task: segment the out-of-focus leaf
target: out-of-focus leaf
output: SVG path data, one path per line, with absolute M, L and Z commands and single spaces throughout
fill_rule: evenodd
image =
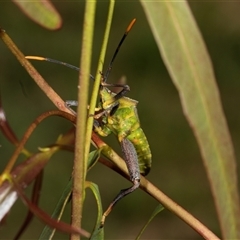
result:
M 1 185 L 0 190 L 0 221 L 4 216 L 11 208 L 15 201 L 16 201 L 17 197 L 16 189 L 12 186 L 11 180 L 14 179 L 14 180 L 19 187 L 20 185 L 22 189 L 26 188 L 37 176 L 39 173 L 44 167 L 48 161 L 49 159 L 56 150 L 58 148 L 54 147 L 56 148 L 53 148 L 47 152 L 41 152 L 34 155 L 22 163 L 17 166 L 11 173 L 11 179 L 7 180 Z
M 4 217 L 10 210 L 13 205 L 17 199 L 18 198 L 16 190 L 13 188 L 12 183 L 11 185 L 8 181 L 4 181 L 0 188 L 0 223 Z
M 157 214 L 164 210 L 164 208 L 160 203 L 154 210 L 150 217 L 146 223 L 143 227 L 136 239 L 136 240 L 140 239 L 141 236 L 149 224 Z
M 53 30 L 59 29 L 61 27 L 62 23 L 61 17 L 50 1 L 46 0 L 23 1 L 21 0 L 12 0 L 29 18 L 37 23 L 42 26 L 48 29 Z
M 75 128 L 70 129 L 67 133 L 63 134 L 65 135 L 60 135 L 57 140 L 56 142 L 57 146 L 58 144 L 61 145 L 74 145 L 75 141 Z
M 193 130 L 198 143 L 210 182 L 216 205 L 224 239 L 240 239 L 240 219 L 239 198 L 237 184 L 236 163 L 231 139 L 226 121 L 221 104 L 219 93 L 210 59 L 198 28 L 186 1 L 141 1 L 156 41 L 161 53 L 162 57 L 174 83 L 178 89 L 184 113 L 189 123 Z
M 74 129 L 72 129 L 65 134 L 60 136 L 57 140 L 56 145 L 52 147 L 44 148 L 42 152 L 37 153 L 33 155 L 25 161 L 15 167 L 11 173 L 11 177 L 14 178 L 16 183 L 23 188 L 25 188 L 36 178 L 39 173 L 45 166 L 53 154 L 62 147 L 57 145 L 70 145 L 74 142 Z M 0 221 L 4 216 L 10 209 L 16 200 L 17 196 L 16 192 L 9 181 L 5 181 L 0 187 Z
M 36 177 L 45 166 L 51 157 L 58 149 L 57 147 L 52 147 L 54 148 L 49 148 L 49 150 L 35 154 L 27 160 L 18 165 L 12 172 L 11 174 L 15 180 L 18 185 L 22 185 L 23 188 L 26 188 Z
M 96 200 L 98 211 L 97 220 L 95 226 L 95 227 L 92 234 L 90 239 L 93 240 L 103 240 L 104 238 L 104 228 L 99 228 L 100 224 L 101 226 L 101 222 L 102 214 L 103 214 L 102 207 L 101 198 L 98 186 L 95 183 L 91 182 L 86 182 L 85 186 L 86 188 L 90 188 L 93 193 Z

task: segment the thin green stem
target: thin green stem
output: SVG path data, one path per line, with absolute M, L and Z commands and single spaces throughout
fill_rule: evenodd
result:
M 90 106 L 89 110 L 89 114 L 90 116 L 94 115 L 95 111 L 95 108 L 99 91 L 100 82 L 101 80 L 101 76 L 100 72 L 102 72 L 103 68 L 104 61 L 106 53 L 107 45 L 109 37 L 114 9 L 115 4 L 115 0 L 110 0 L 109 8 L 106 26 L 100 55 L 97 69 L 96 76 L 93 89 L 93 92 L 91 96 Z M 91 136 L 93 125 L 93 117 L 89 117 L 87 123 L 86 139 L 85 156 L 85 160 L 87 161 L 90 148 L 90 144 Z
M 87 161 L 84 160 L 86 128 L 87 110 L 88 101 L 89 81 L 90 70 L 91 64 L 92 48 L 94 25 L 95 15 L 96 1 L 86 1 L 83 29 L 83 34 L 81 51 L 81 55 L 79 79 L 79 86 L 81 86 L 78 96 L 78 100 L 79 104 L 77 110 L 76 136 L 75 151 L 74 165 L 73 176 L 73 183 L 72 206 L 72 226 L 76 227 L 80 227 L 81 225 L 82 212 L 84 196 L 84 187 L 87 165 Z M 80 235 L 71 234 L 71 240 L 76 240 L 80 239 Z

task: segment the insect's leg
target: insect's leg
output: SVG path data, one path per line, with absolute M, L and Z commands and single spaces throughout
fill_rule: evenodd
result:
M 111 203 L 108 208 L 104 213 L 101 220 L 101 224 L 100 227 L 103 227 L 105 220 L 105 219 L 109 214 L 114 206 L 118 201 L 138 188 L 140 184 L 140 172 L 138 163 L 138 159 L 136 151 L 132 143 L 126 138 L 125 138 L 120 142 L 123 155 L 124 159 L 126 163 L 129 173 L 130 177 L 130 179 L 133 184 L 130 188 L 124 189 L 123 188 Z
M 74 100 L 66 100 L 65 103 L 66 107 L 70 108 L 71 107 L 73 106 L 76 107 L 78 106 L 78 101 Z
M 65 103 L 65 107 L 69 109 L 75 116 L 76 114 L 76 112 L 70 107 L 74 106 L 74 107 L 78 106 L 78 101 L 74 100 L 66 100 Z
M 76 114 L 76 112 L 70 107 L 74 106 L 72 107 L 77 107 L 78 105 L 78 101 L 74 100 L 66 100 L 65 102 L 65 106 L 72 112 L 73 112 L 75 116 Z M 99 128 L 100 126 L 99 122 L 98 121 L 94 119 L 94 128 Z M 98 110 L 97 108 L 96 111 Z
M 118 102 L 113 102 L 111 106 L 101 111 L 101 112 L 94 115 L 94 118 L 97 119 L 103 116 L 104 114 L 113 115 L 117 109 L 119 104 Z M 115 109 L 114 110 L 114 111 L 111 110 Z
M 138 161 L 138 158 L 136 150 L 134 146 L 130 140 L 124 137 L 120 143 L 122 152 L 123 152 L 123 157 L 126 163 L 131 181 L 138 180 L 136 181 L 140 182 L 140 173 Z

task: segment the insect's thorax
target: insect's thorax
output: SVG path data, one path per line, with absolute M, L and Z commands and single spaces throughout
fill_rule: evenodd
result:
M 120 138 L 125 137 L 131 132 L 135 130 L 140 127 L 140 125 L 139 120 L 137 115 L 136 106 L 138 102 L 132 99 L 125 97 L 121 97 L 120 99 L 116 100 L 115 98 L 116 94 L 112 92 L 108 89 L 107 88 L 103 88 L 100 92 L 101 98 L 101 106 L 103 110 L 109 109 L 109 113 L 108 111 L 103 118 L 103 120 L 107 126 L 113 133 L 117 135 L 117 136 L 122 135 Z M 113 108 L 111 107 L 114 106 Z

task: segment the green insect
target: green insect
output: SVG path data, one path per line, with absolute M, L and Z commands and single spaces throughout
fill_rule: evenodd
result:
M 120 192 L 111 203 L 103 215 L 100 228 L 104 225 L 106 216 L 110 213 L 113 207 L 118 201 L 138 188 L 140 184 L 140 173 L 144 176 L 150 172 L 152 157 L 149 145 L 146 137 L 141 127 L 137 112 L 137 107 L 138 102 L 125 96 L 126 92 L 130 91 L 129 85 L 119 84 L 111 84 L 107 83 L 108 76 L 112 68 L 113 63 L 124 40 L 135 22 L 135 19 L 133 19 L 124 34 L 117 47 L 107 70 L 105 74 L 102 74 L 101 86 L 99 91 L 100 97 L 100 107 L 99 105 L 100 112 L 93 117 L 95 118 L 94 125 L 94 131 L 100 135 L 105 137 L 112 133 L 116 135 L 120 144 L 125 162 L 129 172 L 130 179 L 133 184 L 131 187 L 121 190 Z M 28 56 L 25 58 L 31 59 L 44 60 L 64 65 L 79 71 L 79 68 L 76 67 L 69 64 L 52 59 L 32 56 Z M 78 101 L 66 101 L 66 105 L 69 107 L 78 105 Z M 119 93 L 115 93 L 107 87 L 121 87 L 122 89 Z M 94 76 L 90 76 L 94 81 Z

